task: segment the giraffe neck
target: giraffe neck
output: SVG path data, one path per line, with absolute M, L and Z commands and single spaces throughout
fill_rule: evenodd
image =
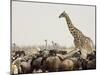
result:
M 78 29 L 74 26 L 70 18 L 66 12 L 65 18 L 70 32 L 74 38 L 79 38 L 80 36 L 84 36 L 84 34 Z
M 76 33 L 75 31 L 76 29 L 77 28 L 73 26 L 75 25 L 73 25 L 71 20 L 69 16 L 66 14 L 65 17 L 69 30 L 73 37 L 75 37 Z
M 70 32 L 74 38 L 74 39 L 79 38 L 84 36 L 84 34 L 78 29 L 74 26 L 70 18 L 66 12 L 65 18 Z
M 69 28 L 73 28 L 74 27 L 70 18 L 66 13 L 65 18 Z

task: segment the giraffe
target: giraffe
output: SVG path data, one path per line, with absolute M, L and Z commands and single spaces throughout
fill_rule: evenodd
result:
M 92 49 L 93 49 L 92 46 L 93 48 L 93 43 L 91 39 L 83 34 L 81 31 L 74 26 L 70 18 L 66 12 L 65 11 L 63 12 L 59 15 L 59 18 L 63 18 L 61 17 L 65 18 L 68 26 L 68 28 L 74 39 L 74 41 L 75 49 L 79 49 L 81 53 L 84 53 L 81 55 L 85 56 L 85 59 L 87 57 L 86 54 L 89 54 L 93 52 Z
M 47 40 L 45 40 L 45 50 L 47 50 Z
M 52 43 L 54 50 L 57 50 L 57 42 L 56 44 L 53 40 Z

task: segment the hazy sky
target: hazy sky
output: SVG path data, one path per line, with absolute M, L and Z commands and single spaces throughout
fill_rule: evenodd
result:
M 53 4 L 40 3 L 24 2 L 19 2 L 13 1 L 12 6 L 12 42 L 13 42 L 19 45 L 42 45 L 44 44 L 44 40 L 47 39 L 50 45 L 52 40 L 58 43 L 59 44 L 67 47 L 74 46 L 73 42 L 73 38 L 68 29 L 68 27 L 64 18 L 60 18 L 59 20 L 59 15 L 65 10 L 69 15 L 72 21 L 75 26 L 76 27 L 83 32 L 86 36 L 90 37 L 93 41 L 95 44 L 95 7 L 91 6 L 83 6 L 71 5 Z

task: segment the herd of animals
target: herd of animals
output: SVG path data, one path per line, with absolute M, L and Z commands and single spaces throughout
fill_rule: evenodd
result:
M 83 34 L 83 33 L 74 26 L 70 18 L 66 12 L 65 11 L 60 14 L 59 18 L 65 18 L 66 21 L 70 32 L 72 35 L 74 39 L 74 40 L 73 44 L 74 42 L 75 48 L 71 51 L 70 52 L 64 51 L 59 51 L 55 48 L 51 50 L 49 50 L 46 48 L 43 50 L 41 50 L 34 54 L 27 55 L 25 52 L 25 51 L 15 51 L 12 53 L 14 53 L 11 57 L 11 73 L 12 75 L 19 74 L 24 74 L 35 73 L 54 72 L 67 71 L 84 70 L 92 69 L 96 69 L 96 51 L 92 49 L 94 48 L 93 43 L 91 39 Z M 47 48 L 47 43 L 46 46 Z

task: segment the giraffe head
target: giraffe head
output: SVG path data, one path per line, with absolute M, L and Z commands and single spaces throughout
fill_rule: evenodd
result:
M 65 17 L 66 13 L 64 10 L 59 16 L 59 18 Z

